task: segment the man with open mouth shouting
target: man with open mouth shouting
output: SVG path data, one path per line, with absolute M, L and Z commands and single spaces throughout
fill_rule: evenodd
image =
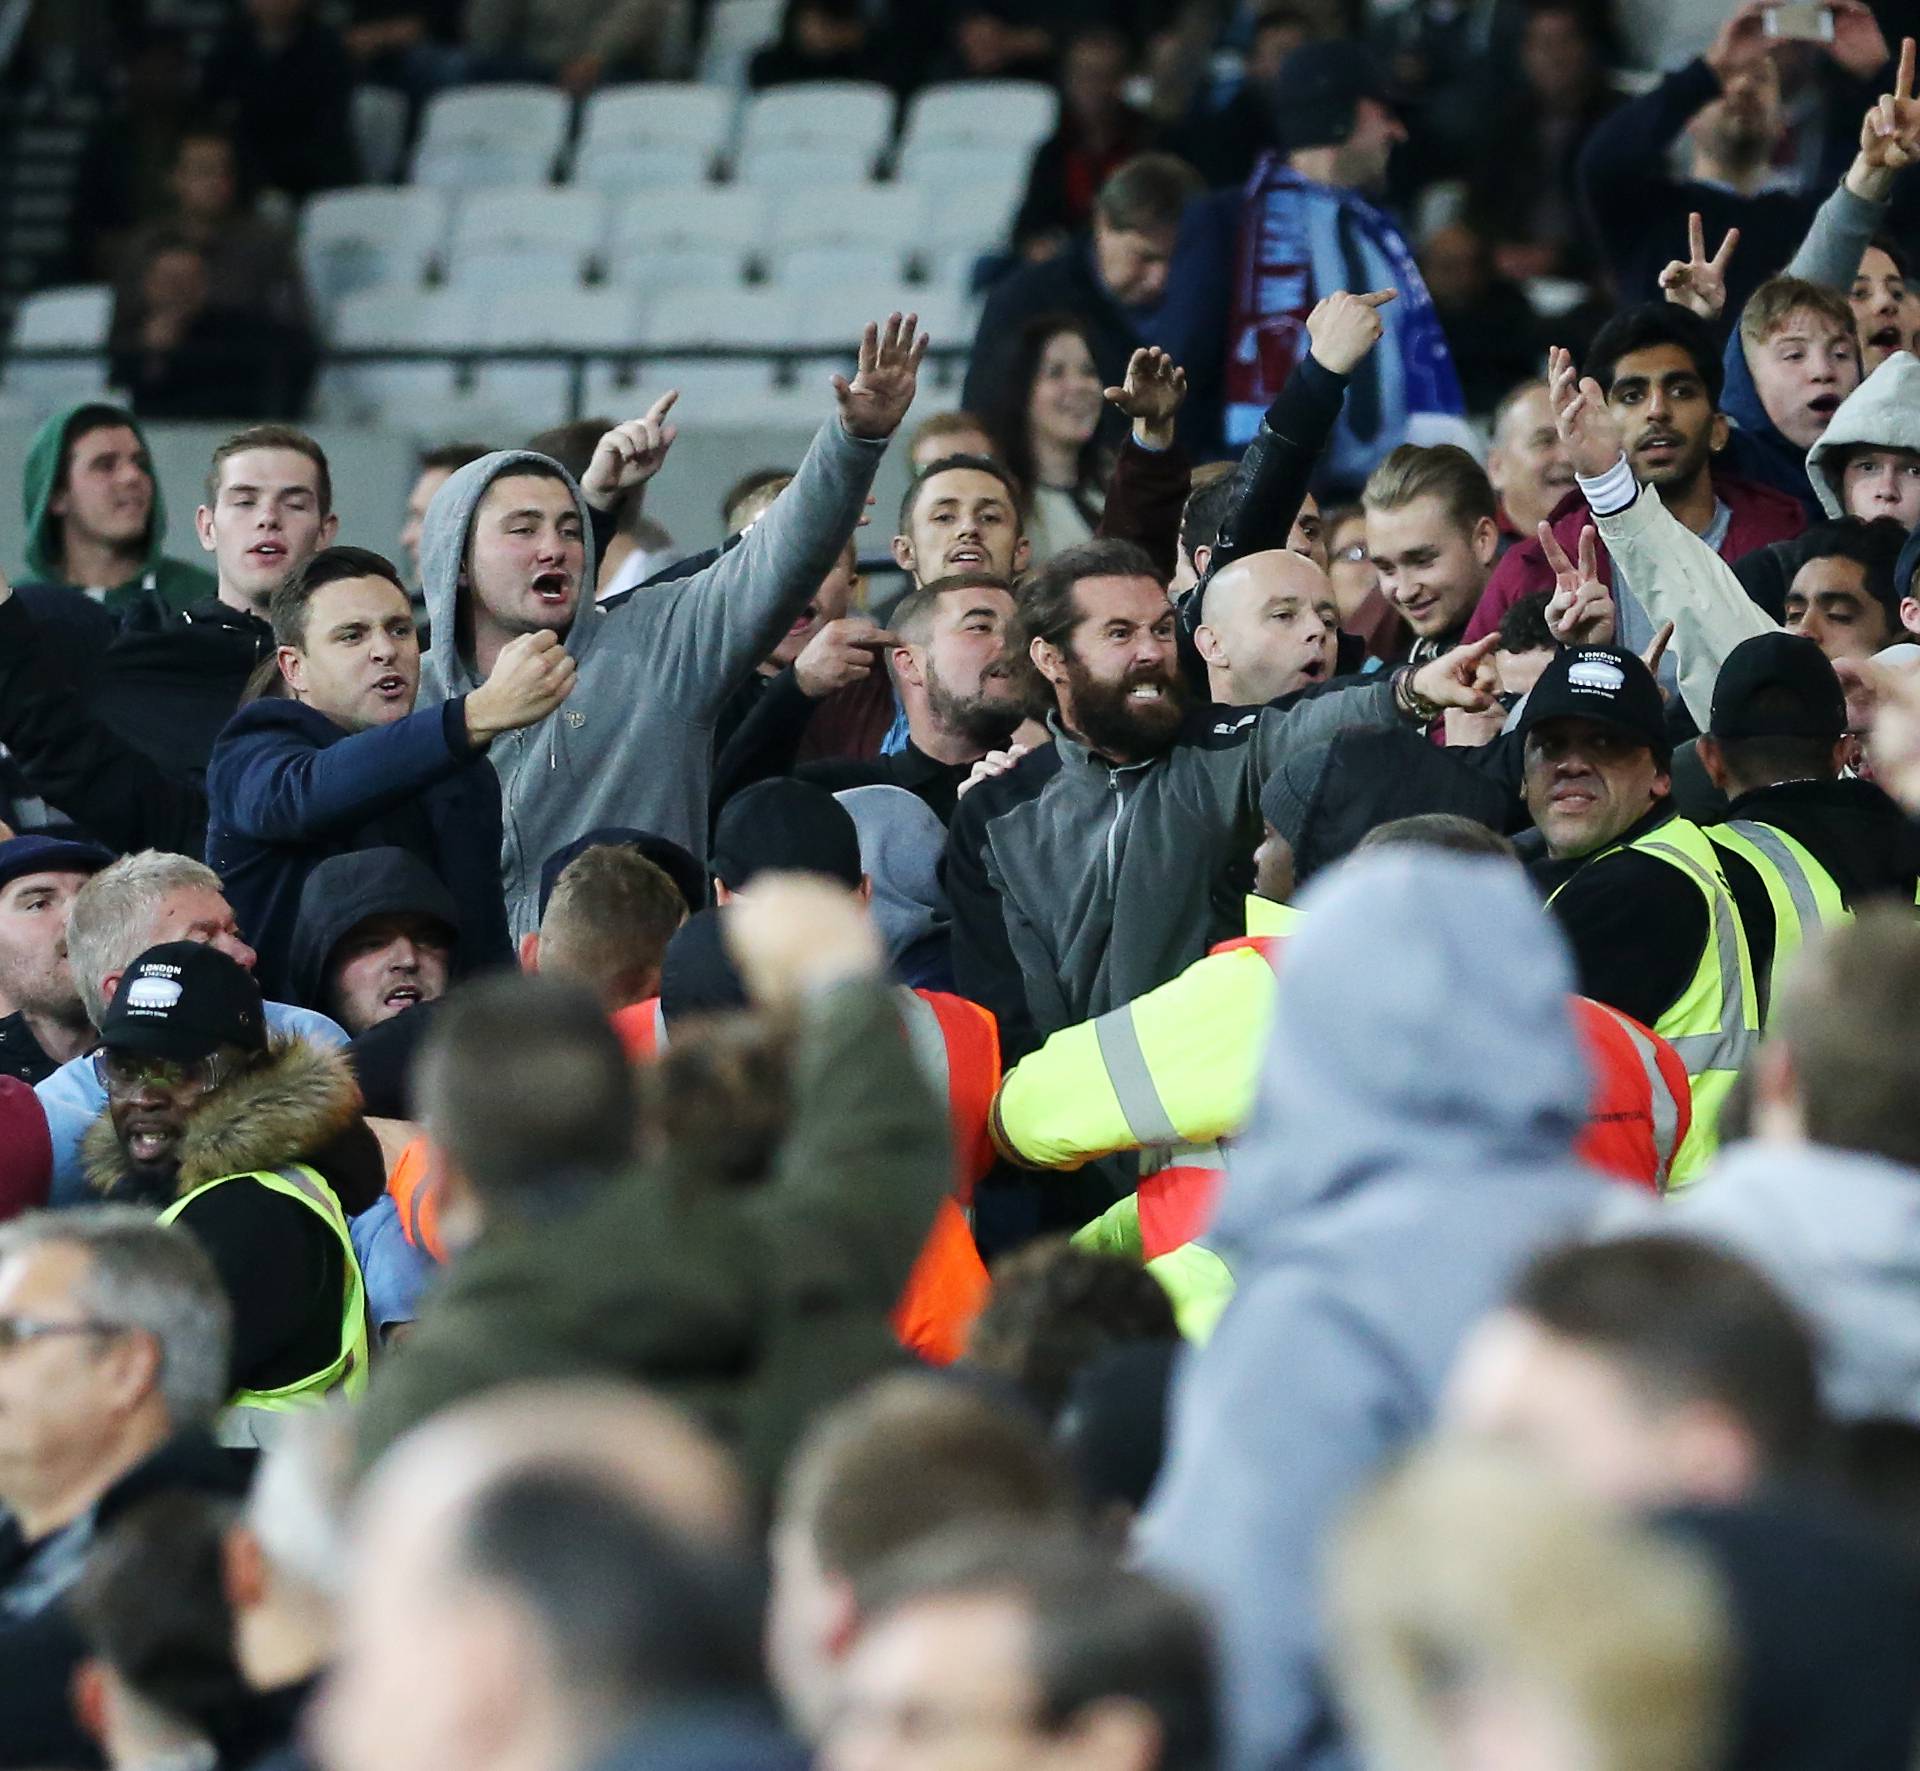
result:
M 272 994 L 291 994 L 295 937 L 307 877 L 331 856 L 371 848 L 399 847 L 433 871 L 451 895 L 468 962 L 510 960 L 498 870 L 501 821 L 500 788 L 485 754 L 494 739 L 545 717 L 569 695 L 576 678 L 575 663 L 551 632 L 532 629 L 501 647 L 486 681 L 461 696 L 416 713 L 421 654 L 407 593 L 394 565 L 366 549 L 339 547 L 322 550 L 272 594 L 279 690 L 244 705 L 220 736 L 208 769 L 209 829 L 207 855 L 254 940 L 262 981 Z
M 658 472 L 677 434 L 667 417 L 677 395 L 667 392 L 646 415 L 608 431 L 580 482 L 548 457 L 528 451 L 497 451 L 456 472 L 434 498 L 423 525 L 420 559 L 434 640 L 421 685 L 428 701 L 449 701 L 481 683 L 505 648 L 531 634 L 557 640 L 578 670 L 578 687 L 565 706 L 490 749 L 504 798 L 505 842 L 497 862 L 516 939 L 537 926 L 539 869 L 548 855 L 591 828 L 615 825 L 651 831 L 705 856 L 715 723 L 727 699 L 786 635 L 852 538 L 880 457 L 912 401 L 927 340 L 917 333 L 917 316 L 897 314 L 865 331 L 854 377 L 833 376 L 836 406 L 790 483 L 739 542 L 684 579 L 654 585 L 611 607 L 595 607 L 594 513 L 612 508 Z

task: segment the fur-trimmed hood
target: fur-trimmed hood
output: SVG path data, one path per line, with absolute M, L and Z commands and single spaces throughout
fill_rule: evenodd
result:
M 191 1114 L 181 1145 L 176 1197 L 209 1180 L 240 1173 L 274 1169 L 310 1156 L 346 1132 L 363 1111 L 359 1089 L 344 1055 L 293 1035 L 272 1039 L 265 1060 L 246 1069 L 205 1096 Z M 84 1136 L 82 1155 L 88 1182 L 96 1192 L 107 1193 L 125 1179 L 126 1167 L 108 1109 L 103 1111 Z

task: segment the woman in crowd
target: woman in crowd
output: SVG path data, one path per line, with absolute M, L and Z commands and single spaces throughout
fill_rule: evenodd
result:
M 1025 487 L 1024 525 L 1035 569 L 1065 548 L 1091 539 L 1103 506 L 1107 462 L 1096 438 L 1103 412 L 1103 389 L 1088 339 L 1079 322 L 1067 315 L 1038 316 L 1023 330 L 998 408 L 988 415 L 988 427 L 1000 453 Z

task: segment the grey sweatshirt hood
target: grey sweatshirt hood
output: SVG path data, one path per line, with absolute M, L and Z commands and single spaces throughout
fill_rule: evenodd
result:
M 422 524 L 420 554 L 424 593 L 433 641 L 422 663 L 422 701 L 449 699 L 477 687 L 481 679 L 460 649 L 461 582 L 474 515 L 487 490 L 499 478 L 530 470 L 559 475 L 569 489 L 583 526 L 584 557 L 573 620 L 564 644 L 577 661 L 591 636 L 597 566 L 590 511 L 577 482 L 553 458 L 525 449 L 492 452 L 455 471 L 433 497 Z
M 1920 451 L 1920 359 L 1905 350 L 1892 354 L 1839 405 L 1824 433 L 1808 452 L 1808 470 L 1812 486 L 1828 518 L 1845 514 L 1841 495 L 1844 461 L 1847 452 L 1864 444 Z
M 1509 863 L 1416 850 L 1393 850 L 1347 863 L 1302 895 L 1303 926 L 1288 942 L 1286 968 L 1253 1113 L 1237 1149 L 1213 1240 L 1239 1272 L 1288 1234 L 1289 1219 L 1388 1176 L 1408 1171 L 1447 1180 L 1565 1164 L 1586 1108 L 1587 1074 L 1566 999 L 1575 982 L 1564 942 L 1522 873 Z
M 502 793 L 502 880 L 514 939 L 537 927 L 539 883 L 546 859 L 593 827 L 617 826 L 654 832 L 701 860 L 706 855 L 715 724 L 727 699 L 787 632 L 852 534 L 885 442 L 850 437 L 836 415 L 823 425 L 789 485 L 742 542 L 698 571 L 609 607 L 593 602 L 596 563 L 589 524 L 577 613 L 564 641 L 579 676 L 564 705 L 529 727 L 496 736 L 487 751 Z M 461 655 L 460 579 L 475 511 L 487 487 L 501 476 L 554 464 L 529 451 L 491 453 L 454 474 L 435 497 L 422 527 L 422 575 L 435 641 L 423 665 L 421 702 L 429 706 L 475 687 L 473 663 Z M 584 526 L 590 516 L 576 484 L 566 478 Z
M 1823 1389 L 1830 1409 L 1843 1420 L 1887 1414 L 1920 1424 L 1920 1171 L 1879 1157 L 1817 1145 L 1746 1142 L 1727 1150 L 1698 1183 L 1669 1201 L 1662 1220 L 1668 1227 L 1713 1238 L 1749 1260 L 1774 1280 L 1816 1327 L 1821 1343 Z
M 927 803 L 901 787 L 878 784 L 844 790 L 834 796 L 852 817 L 858 832 L 862 866 L 871 881 L 873 915 L 895 966 L 927 939 L 945 937 L 951 925 L 951 912 L 938 873 L 945 852 L 946 830 Z

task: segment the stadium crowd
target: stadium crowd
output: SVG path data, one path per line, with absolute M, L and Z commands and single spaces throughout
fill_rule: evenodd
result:
M 370 548 L 302 416 L 322 343 L 274 205 L 354 181 L 353 91 L 537 79 L 575 94 L 684 69 L 710 19 L 694 0 L 263 0 L 129 17 L 79 2 L 0 6 L 0 62 L 25 110 L 118 60 L 85 137 L 86 223 L 59 250 L 116 278 L 113 387 L 37 424 L 0 601 L 0 1768 L 94 1771 L 1910 1771 L 1920 1760 L 1920 403 L 1920 112 L 1912 22 L 1893 4 L 1410 4 L 792 0 L 750 83 L 1041 78 L 1062 92 L 1004 250 L 988 261 L 959 403 L 934 398 L 918 313 L 876 313 L 819 393 L 818 431 L 800 460 L 714 488 L 725 540 L 686 556 L 645 510 L 699 401 L 653 388 L 640 415 L 424 449 L 392 550 Z M 160 485 L 149 421 L 231 420 L 198 485 Z M 194 502 L 200 559 L 169 555 L 166 496 Z M 890 448 L 912 464 L 897 510 L 870 490 Z M 1673 69 L 1627 92 L 1628 51 Z

